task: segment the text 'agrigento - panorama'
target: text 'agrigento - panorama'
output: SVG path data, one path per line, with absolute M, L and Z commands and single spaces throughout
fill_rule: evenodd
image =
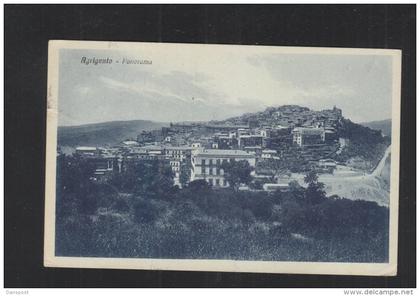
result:
M 95 66 L 104 64 L 108 64 L 110 65 L 116 63 L 114 64 L 131 65 L 150 65 L 152 64 L 152 60 L 142 59 L 133 59 L 127 58 L 117 59 L 113 59 L 109 57 L 104 58 L 100 58 L 94 57 L 90 58 L 83 56 L 81 59 L 81 63 L 87 65 L 95 65 Z

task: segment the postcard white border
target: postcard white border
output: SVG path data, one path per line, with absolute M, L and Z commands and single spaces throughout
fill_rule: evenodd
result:
M 44 267 L 100 268 L 164 270 L 202 271 L 241 272 L 273 273 L 314 274 L 392 276 L 397 274 L 398 220 L 399 176 L 400 141 L 400 106 L 401 84 L 401 51 L 390 49 L 333 48 L 313 47 L 294 47 L 239 45 L 220 45 L 198 44 L 125 42 L 93 41 L 75 41 L 53 40 L 49 42 L 48 67 L 47 124 L 46 162 L 45 201 L 44 256 Z M 198 50 L 202 47 L 216 46 L 215 47 L 235 46 L 235 50 L 249 50 L 258 48 L 258 52 L 290 54 L 318 54 L 341 55 L 380 55 L 392 57 L 393 78 L 392 87 L 392 124 L 390 204 L 389 263 L 353 263 L 254 261 L 220 260 L 162 259 L 118 258 L 64 257 L 55 256 L 55 205 L 57 132 L 58 114 L 57 109 L 59 69 L 59 49 L 108 49 L 131 50 L 145 46 L 157 50 L 163 47 L 189 51 Z

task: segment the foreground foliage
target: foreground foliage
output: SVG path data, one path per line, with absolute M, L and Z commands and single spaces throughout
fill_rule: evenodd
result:
M 372 202 L 347 200 L 336 196 L 326 197 L 322 187 L 313 171 L 306 176 L 307 188 L 303 188 L 292 182 L 290 192 L 236 191 L 232 188 L 215 190 L 204 181 L 193 181 L 186 188 L 180 189 L 169 184 L 170 172 L 165 168 L 152 163 L 147 167 L 132 168 L 123 176 L 105 183 L 95 183 L 86 178 L 91 168 L 80 159 L 68 158 L 58 161 L 56 249 L 57 255 L 66 256 L 177 258 L 306 261 L 365 262 L 386 262 L 388 257 L 388 209 Z

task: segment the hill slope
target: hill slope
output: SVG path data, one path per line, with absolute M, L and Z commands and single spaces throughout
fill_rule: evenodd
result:
M 141 120 L 134 120 L 132 121 L 118 121 L 76 126 L 66 126 L 58 128 L 58 144 L 62 146 L 68 146 L 72 147 L 79 146 L 100 146 L 116 144 L 127 139 L 136 139 L 137 135 L 143 130 L 151 130 L 160 128 L 167 125 L 164 123 Z
M 390 137 L 391 136 L 392 124 L 391 119 L 385 119 L 387 120 L 376 121 L 360 123 L 362 125 L 370 128 L 376 130 L 381 130 L 383 134 Z
M 338 169 L 332 174 L 323 174 L 319 175 L 319 181 L 324 183 L 327 195 L 337 195 L 349 199 L 354 200 L 358 199 L 375 202 L 382 206 L 389 206 L 390 178 L 390 147 L 388 147 L 382 157 L 375 170 L 371 173 L 365 173 L 355 170 L 351 170 L 342 167 Z M 304 180 L 305 174 L 293 174 L 293 178 L 299 182 L 302 186 L 306 186 Z

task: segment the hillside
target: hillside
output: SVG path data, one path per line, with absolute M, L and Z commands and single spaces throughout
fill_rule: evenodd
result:
M 368 171 L 374 168 L 382 157 L 385 150 L 390 144 L 390 138 L 383 136 L 379 130 L 383 130 L 384 135 L 390 134 L 390 121 L 376 122 L 367 123 L 370 127 L 355 123 L 350 120 L 343 117 L 341 109 L 334 106 L 332 109 L 327 109 L 318 111 L 296 105 L 285 105 L 283 106 L 266 108 L 263 112 L 249 113 L 217 122 L 227 124 L 248 124 L 253 126 L 288 127 L 292 128 L 302 126 L 323 126 L 336 130 L 338 138 L 342 138 L 348 140 L 339 154 L 329 156 L 340 162 L 346 163 L 350 162 L 349 165 Z M 278 149 L 275 147 L 269 147 L 272 149 Z M 315 153 L 315 157 L 321 157 Z
M 383 134 L 390 137 L 391 136 L 392 124 L 391 119 L 385 119 L 387 120 L 376 121 L 360 123 L 362 125 L 370 128 L 375 130 L 379 130 L 382 131 Z
M 364 161 L 359 164 L 354 164 L 354 166 L 364 170 L 369 170 L 375 167 L 382 157 L 385 151 L 390 144 L 390 137 L 383 137 L 380 131 L 354 123 L 347 119 L 343 119 L 338 128 L 338 133 L 340 137 L 348 139 L 349 143 L 344 148 L 341 153 L 334 158 L 337 160 L 343 162 L 351 160 L 355 161 L 362 160 Z
M 135 120 L 131 121 L 117 121 L 83 125 L 77 126 L 66 126 L 58 128 L 58 144 L 62 146 L 68 146 L 72 147 L 79 146 L 103 146 L 116 144 L 127 139 L 136 139 L 137 135 L 143 130 L 151 130 L 160 128 L 167 125 L 164 123 L 141 120 Z
M 273 107 L 269 107 L 262 111 L 251 113 L 246 113 L 240 116 L 232 117 L 222 121 L 214 121 L 214 123 L 247 125 L 246 124 L 261 126 L 292 126 L 311 125 L 317 122 L 323 122 L 327 125 L 331 125 L 333 126 L 338 122 L 341 117 L 341 110 L 335 107 L 333 109 L 329 109 L 318 111 L 312 110 L 306 107 L 302 107 L 297 105 L 282 105 L 284 106 Z
M 380 163 L 375 170 L 370 174 L 359 175 L 340 178 L 335 178 L 326 176 L 320 177 L 320 181 L 326 183 L 327 194 L 335 194 L 341 197 L 347 198 L 352 200 L 359 199 L 375 202 L 382 206 L 389 206 L 390 178 L 390 149 L 387 149 Z

